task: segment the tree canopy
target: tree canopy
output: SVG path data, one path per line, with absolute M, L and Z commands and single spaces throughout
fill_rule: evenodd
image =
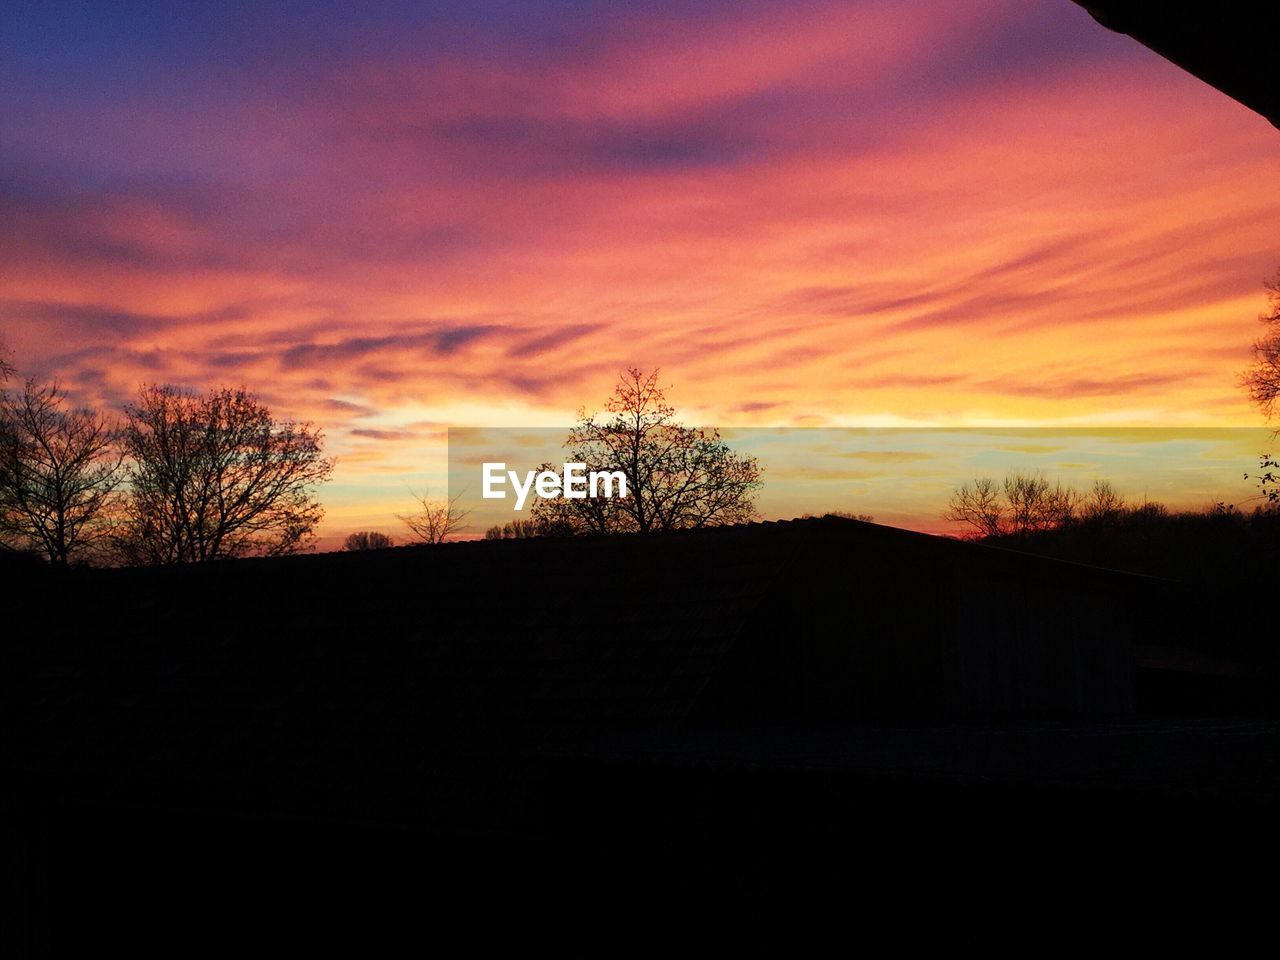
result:
M 219 389 L 200 396 L 171 386 L 143 386 L 135 403 L 127 406 L 123 442 L 128 458 L 127 538 L 121 546 L 130 561 L 144 563 L 202 562 L 245 555 L 276 555 L 296 552 L 310 542 L 324 511 L 314 496 L 314 487 L 330 478 L 334 464 L 322 455 L 322 434 L 309 424 L 276 420 L 264 404 L 243 389 Z
M 348 535 L 344 542 L 344 550 L 351 552 L 386 549 L 394 546 L 394 539 L 383 533 L 376 531 L 358 531 Z
M 52 564 L 65 565 L 103 547 L 110 532 L 108 520 L 122 474 L 115 427 L 103 416 L 90 409 L 69 407 L 57 384 L 42 384 L 29 379 L 21 391 L 0 394 L 0 536 L 10 545 L 43 553 Z
M 570 462 L 584 463 L 587 471 L 620 472 L 626 477 L 629 496 L 538 500 L 532 515 L 548 532 L 644 532 L 739 523 L 755 518 L 755 493 L 761 484 L 758 460 L 734 452 L 716 430 L 691 427 L 678 422 L 655 370 L 647 373 L 633 367 L 624 372 L 601 414 L 581 413 L 565 442 Z

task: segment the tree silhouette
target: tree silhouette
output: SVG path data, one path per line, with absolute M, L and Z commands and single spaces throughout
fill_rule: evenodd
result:
M 1264 509 L 1274 511 L 1280 509 L 1280 460 L 1268 453 L 1259 454 L 1259 475 L 1244 474 L 1244 480 L 1256 479 Z
M 1267 332 L 1253 345 L 1254 366 L 1243 375 L 1243 382 L 1254 403 L 1258 405 L 1269 421 L 1275 413 L 1277 401 L 1280 397 L 1280 271 L 1276 276 L 1265 284 L 1269 294 L 1269 311 L 1259 316 L 1259 321 L 1265 325 Z
M 418 504 L 418 510 L 411 514 L 396 515 L 408 527 L 415 538 L 424 543 L 437 544 L 444 542 L 450 535 L 459 531 L 463 522 L 471 511 L 459 509 L 458 504 L 461 494 L 445 500 L 431 500 L 424 496 L 415 498 Z
M 390 536 L 376 531 L 361 531 L 350 534 L 344 541 L 344 550 L 351 552 L 385 549 L 394 546 L 394 541 Z
M 0 534 L 17 547 L 42 551 L 54 565 L 64 565 L 102 545 L 110 531 L 106 519 L 122 474 L 116 431 L 106 418 L 89 409 L 68 408 L 57 384 L 42 385 L 29 379 L 21 392 L 0 397 Z
M 989 477 L 981 477 L 963 484 L 955 490 L 943 515 L 943 519 L 967 525 L 974 536 L 981 537 L 1020 535 L 1053 528 L 1073 519 L 1081 498 L 1075 491 L 1058 483 L 1051 483 L 1039 473 L 1009 472 L 1001 483 Z
M 252 554 L 277 555 L 296 552 L 310 542 L 323 511 L 311 490 L 331 476 L 333 463 L 321 455 L 322 435 L 309 424 L 275 420 L 266 406 L 244 390 L 219 389 L 200 396 L 174 387 L 152 385 L 141 388 L 137 402 L 127 407 L 123 443 L 129 458 L 126 533 L 119 545 L 127 560 L 137 563 L 203 562 Z
M 521 519 L 517 518 L 504 524 L 491 526 L 485 532 L 485 540 L 522 539 L 527 539 L 546 535 L 547 531 L 538 521 L 531 519 Z
M 0 336 L 0 391 L 15 372 L 14 366 L 10 360 L 6 343 Z M 11 535 L 5 532 L 8 528 L 8 509 L 5 505 L 3 497 L 0 497 L 0 551 L 17 548 L 17 544 L 11 542 Z M 3 442 L 7 434 L 4 419 L 0 417 L 0 442 Z
M 981 477 L 966 482 L 955 490 L 942 519 L 968 526 L 972 535 L 980 537 L 998 536 L 1004 531 L 1005 511 L 999 484 L 990 477 Z
M 875 523 L 874 515 L 852 511 L 836 509 L 819 513 L 807 512 L 801 515 L 799 519 L 818 519 L 828 517 L 834 517 L 842 519 L 856 520 L 865 523 Z
M 1082 521 L 1096 523 L 1113 523 L 1129 511 L 1130 507 L 1125 498 L 1115 490 L 1110 481 L 1104 480 L 1095 480 L 1088 494 L 1080 499 L 1077 509 L 1077 514 Z
M 655 370 L 647 373 L 632 367 L 622 375 L 605 407 L 606 416 L 581 412 L 566 441 L 570 462 L 584 462 L 587 471 L 620 471 L 627 479 L 628 497 L 537 499 L 532 509 L 532 517 L 549 531 L 605 533 L 668 530 L 745 522 L 755 517 L 754 495 L 761 484 L 757 458 L 734 453 L 716 431 L 689 427 L 677 422 Z

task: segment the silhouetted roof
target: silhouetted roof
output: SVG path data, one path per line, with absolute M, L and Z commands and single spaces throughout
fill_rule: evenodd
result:
M 1042 582 L 1068 599 L 1085 590 L 1131 591 L 1141 578 L 848 520 L 826 518 L 661 535 L 464 543 L 154 569 L 83 571 L 32 579 L 18 602 L 47 626 L 6 638 L 0 665 L 0 769 L 33 792 L 88 801 L 379 821 L 521 828 L 539 821 L 547 757 L 588 741 L 769 719 L 770 700 L 782 709 L 797 607 L 827 606 L 840 617 L 858 617 L 853 597 L 876 571 L 896 570 L 897 595 L 860 596 L 859 604 L 908 605 L 949 569 L 992 580 L 1015 575 L 1019 584 Z
M 1275 80 L 1274 55 L 1275 38 L 1280 28 L 1280 9 L 1268 4 L 1238 4 L 1202 2 L 1158 4 L 1137 0 L 1075 0 L 1105 27 L 1129 36 L 1280 126 L 1280 84 Z

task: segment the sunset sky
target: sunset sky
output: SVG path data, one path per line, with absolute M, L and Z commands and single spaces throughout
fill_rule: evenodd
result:
M 463 3 L 8 3 L 0 9 L 0 328 L 23 374 L 59 377 L 78 399 L 116 409 L 144 382 L 251 387 L 279 413 L 320 423 L 340 464 L 325 494 L 327 538 L 366 525 L 394 531 L 410 490 L 440 488 L 447 426 L 555 426 L 605 399 L 621 366 L 659 367 L 686 419 L 725 426 L 1259 426 L 1238 383 L 1265 301 L 1261 283 L 1280 265 L 1280 130 L 1136 43 L 1104 30 L 1070 0 L 947 3 L 470 1 Z

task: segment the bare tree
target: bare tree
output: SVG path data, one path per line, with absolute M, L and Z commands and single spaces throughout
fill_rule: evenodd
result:
M 485 533 L 485 539 L 490 540 L 519 539 L 528 539 L 546 535 L 547 532 L 542 524 L 533 519 L 522 519 L 518 518 L 501 525 L 495 525 L 487 529 Z
M 1051 483 L 1040 474 L 1029 472 L 1011 472 L 999 483 L 989 477 L 977 478 L 956 489 L 943 516 L 945 520 L 966 524 L 974 536 L 981 537 L 1020 535 L 1056 527 L 1074 519 L 1080 497 L 1074 490 L 1057 482 Z
M 350 534 L 344 541 L 344 550 L 352 552 L 385 549 L 394 546 L 394 541 L 390 536 L 376 531 L 361 531 Z
M 322 456 L 322 434 L 309 424 L 275 420 L 266 406 L 244 390 L 219 389 L 200 396 L 171 386 L 143 386 L 136 403 L 127 407 L 123 440 L 130 462 L 128 470 L 127 534 L 120 543 L 127 560 L 137 563 L 203 562 L 246 555 L 277 555 L 297 552 L 310 542 L 323 512 L 312 490 L 331 476 L 333 463 Z
M 1057 482 L 1051 483 L 1039 473 L 1024 473 L 1016 472 L 1006 476 L 1002 485 L 1007 505 L 1008 532 L 1018 535 L 1056 527 L 1073 519 L 1078 496 L 1072 489 Z
M 627 497 L 595 497 L 579 499 L 539 499 L 533 507 L 533 515 L 546 529 L 604 533 L 679 529 L 745 522 L 755 517 L 754 494 L 761 484 L 758 460 L 733 452 L 717 431 L 689 427 L 675 421 L 675 410 L 667 401 L 656 370 L 646 373 L 634 368 L 626 370 L 605 405 L 606 416 L 580 414 L 565 443 L 572 461 L 584 463 L 588 471 L 621 472 L 627 480 Z
M 1126 513 L 1129 508 L 1125 498 L 1117 492 L 1109 481 L 1096 479 L 1090 491 L 1080 501 L 1078 514 L 1082 520 L 1094 522 L 1112 522 Z
M 451 535 L 460 531 L 463 522 L 470 512 L 459 508 L 458 503 L 462 494 L 443 500 L 431 500 L 424 496 L 415 498 L 418 504 L 418 511 L 397 516 L 405 524 L 419 541 L 429 544 L 438 544 L 443 542 Z
M 980 537 L 998 536 L 1004 532 L 1006 509 L 1001 500 L 1001 492 L 999 484 L 991 478 L 984 477 L 966 482 L 956 489 L 943 516 L 945 520 L 967 525 L 972 535 Z
M 0 552 L 16 548 L 17 544 L 11 542 L 10 535 L 5 532 L 9 528 L 8 517 L 8 509 L 5 505 L 4 498 L 0 496 Z M 9 359 L 8 349 L 3 337 L 0 337 L 0 392 L 4 385 L 15 372 L 14 366 Z M 7 445 L 7 426 L 4 418 L 0 416 L 0 445 Z
M 1275 277 L 1265 283 L 1268 293 L 1269 311 L 1259 316 L 1259 321 L 1265 325 L 1266 333 L 1253 345 L 1254 365 L 1243 375 L 1243 384 L 1248 390 L 1252 401 L 1258 405 L 1268 421 L 1275 415 L 1277 402 L 1280 398 L 1280 271 Z
M 66 565 L 74 559 L 87 557 L 104 542 L 110 528 L 106 522 L 114 491 L 122 479 L 121 456 L 117 444 L 117 431 L 105 417 L 89 409 L 68 407 L 57 383 L 44 385 L 29 379 L 20 393 L 0 395 L 0 535 L 18 548 L 42 551 L 53 565 Z

